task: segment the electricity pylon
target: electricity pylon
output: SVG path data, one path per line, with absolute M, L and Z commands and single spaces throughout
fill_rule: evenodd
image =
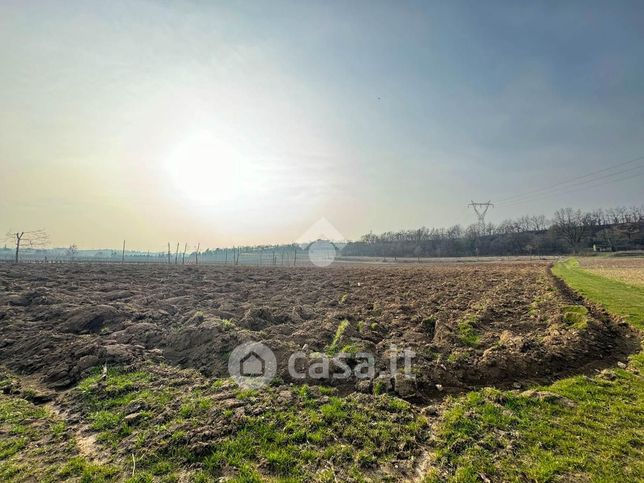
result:
M 494 207 L 494 205 L 489 201 L 485 203 L 471 201 L 471 203 L 467 206 L 471 206 L 477 215 L 480 227 L 483 228 L 485 227 L 485 218 L 486 214 L 490 207 Z

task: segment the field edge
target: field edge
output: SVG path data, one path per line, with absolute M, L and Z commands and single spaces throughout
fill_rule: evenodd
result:
M 641 375 L 644 370 L 644 352 L 640 351 L 611 369 L 606 369 L 591 377 L 581 375 L 562 379 L 550 385 L 526 391 L 504 391 L 488 388 L 449 399 L 434 429 L 430 466 L 423 478 L 423 482 L 446 481 L 464 482 L 529 480 L 536 481 L 639 481 L 644 479 L 644 430 L 644 382 Z M 553 275 L 586 301 L 606 308 L 613 316 L 625 318 L 634 328 L 644 328 L 644 295 L 642 290 L 624 283 L 585 272 L 574 258 L 554 263 L 551 269 Z

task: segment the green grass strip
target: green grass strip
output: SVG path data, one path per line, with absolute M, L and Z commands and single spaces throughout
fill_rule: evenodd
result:
M 555 275 L 561 278 L 570 286 L 589 300 L 603 305 L 609 312 L 621 316 L 635 327 L 644 328 L 644 288 L 631 285 L 594 274 L 581 269 L 577 260 L 569 259 L 568 261 L 556 263 L 552 270 Z

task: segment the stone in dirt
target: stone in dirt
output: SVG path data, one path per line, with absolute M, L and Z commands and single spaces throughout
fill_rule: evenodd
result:
M 137 412 L 126 415 L 123 419 L 126 423 L 131 424 L 136 422 L 141 419 L 142 415 L 141 413 Z

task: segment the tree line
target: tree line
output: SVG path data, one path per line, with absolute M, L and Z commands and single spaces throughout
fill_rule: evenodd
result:
M 408 230 L 390 231 L 380 234 L 369 233 L 361 237 L 359 241 L 349 243 L 341 252 L 346 256 L 408 257 L 500 256 L 505 255 L 548 255 L 574 253 L 587 250 L 610 251 L 644 249 L 644 206 L 638 207 L 621 207 L 588 211 L 565 208 L 556 211 L 550 220 L 544 216 L 524 216 L 499 223 L 473 224 L 466 227 L 457 224 L 446 228 L 422 228 Z
M 524 216 L 499 223 L 474 224 L 464 227 L 458 224 L 445 228 L 421 228 L 386 232 L 379 234 L 370 233 L 363 235 L 358 241 L 348 242 L 340 251 L 339 255 L 397 258 L 488 256 L 523 255 L 553 255 L 594 251 L 644 250 L 644 206 L 638 207 L 623 207 L 586 211 L 564 208 L 557 210 L 550 219 L 543 216 Z M 0 249 L 0 253 L 12 251 L 13 261 L 18 262 L 23 248 L 30 252 L 37 251 L 36 259 L 47 261 L 48 254 L 69 261 L 81 260 L 90 261 L 151 262 L 173 264 L 199 263 L 202 259 L 205 263 L 277 265 L 294 265 L 306 259 L 307 246 L 297 244 L 244 246 L 200 250 L 198 244 L 196 250 L 189 252 L 187 242 L 182 248 L 178 242 L 175 248 L 168 242 L 167 251 L 155 252 L 126 252 L 124 243 L 122 250 L 90 251 L 90 256 L 73 244 L 66 249 L 50 250 L 44 248 L 48 238 L 43 230 L 7 233 L 7 241 L 13 243 L 13 248 Z

